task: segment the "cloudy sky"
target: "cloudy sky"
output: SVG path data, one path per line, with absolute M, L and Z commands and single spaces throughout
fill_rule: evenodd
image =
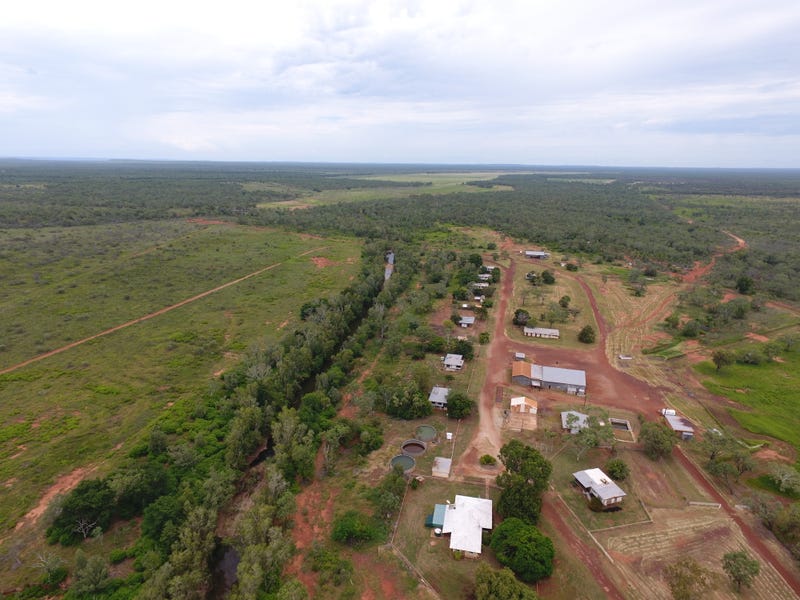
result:
M 800 0 L 287 0 L 190 0 L 139 0 L 135 2 L 26 0 L 7 4 L 0 17 L 0 156 L 285 161 L 567 164 L 742 167 L 800 167 Z

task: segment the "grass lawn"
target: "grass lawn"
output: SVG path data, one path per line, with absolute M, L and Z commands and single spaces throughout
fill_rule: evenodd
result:
M 754 433 L 767 435 L 785 441 L 800 450 L 800 417 L 796 409 L 797 390 L 800 389 L 800 352 L 790 352 L 782 354 L 780 362 L 774 362 L 756 366 L 738 364 L 727 366 L 718 372 L 712 362 L 704 362 L 697 365 L 696 370 L 705 377 L 704 385 L 711 392 L 731 399 L 752 410 L 730 410 L 731 415 L 746 429 Z

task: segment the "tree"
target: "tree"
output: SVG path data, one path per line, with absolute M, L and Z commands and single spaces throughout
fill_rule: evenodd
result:
M 448 417 L 458 419 L 464 418 L 470 415 L 476 403 L 463 392 L 454 391 L 449 394 L 447 398 L 447 413 Z
M 615 458 L 608 461 L 605 466 L 605 472 L 613 479 L 619 481 L 623 481 L 630 475 L 630 468 L 621 458 Z
M 750 277 L 746 275 L 742 275 L 737 278 L 736 283 L 736 288 L 739 293 L 747 295 L 748 294 L 752 294 L 754 290 L 754 280 Z
M 691 600 L 701 597 L 711 584 L 710 573 L 690 557 L 684 557 L 665 567 L 664 572 L 665 578 L 675 600 Z
M 541 275 L 542 282 L 548 285 L 552 285 L 556 283 L 556 279 L 552 271 L 548 270 L 544 270 Z
M 600 418 L 595 415 L 590 415 L 586 422 L 586 426 L 581 428 L 576 434 L 570 437 L 570 441 L 573 445 L 576 451 L 576 461 L 579 461 L 585 452 L 593 448 L 600 446 L 613 446 L 615 439 L 613 434 L 613 430 L 609 422 L 606 414 L 601 414 Z M 574 423 L 573 418 L 577 419 L 576 415 L 569 415 L 567 423 L 569 427 Z
M 491 546 L 500 564 L 508 567 L 523 581 L 530 583 L 538 581 L 551 575 L 553 568 L 553 561 L 555 553 L 552 541 L 541 533 L 536 527 L 517 518 L 512 517 L 504 520 L 492 533 Z
M 475 600 L 538 600 L 535 592 L 517 580 L 512 571 L 507 567 L 500 570 L 494 570 L 485 563 L 481 563 L 476 570 L 475 581 L 475 590 L 474 594 Z
M 644 448 L 645 454 L 654 461 L 670 455 L 673 447 L 676 443 L 676 439 L 672 431 L 666 425 L 659 423 L 646 422 L 642 426 L 639 438 Z
M 566 295 L 564 295 L 559 299 L 558 304 L 563 308 L 567 309 L 569 306 L 571 300 L 570 296 Z
M 715 350 L 712 355 L 712 360 L 716 367 L 716 371 L 720 371 L 722 367 L 731 365 L 735 363 L 735 356 L 732 352 L 725 350 Z
M 722 432 L 717 432 L 709 430 L 704 434 L 703 439 L 699 442 L 698 447 L 704 452 L 707 457 L 708 461 L 712 461 L 716 460 L 722 455 L 732 450 L 735 445 L 735 441 L 728 435 Z
M 528 311 L 522 308 L 515 310 L 512 322 L 514 325 L 523 326 L 527 325 L 530 319 L 530 315 Z
M 722 562 L 722 567 L 736 588 L 737 592 L 740 591 L 743 585 L 749 587 L 752 583 L 753 579 L 759 574 L 760 568 L 760 563 L 751 557 L 743 550 L 726 553 L 723 557 Z
M 583 343 L 589 344 L 594 343 L 596 338 L 596 334 L 594 329 L 591 325 L 587 325 L 582 328 L 578 334 L 578 340 Z
M 541 510 L 541 495 L 547 487 L 548 480 L 552 470 L 552 465 L 535 449 L 522 443 L 518 440 L 512 440 L 501 448 L 499 455 L 501 460 L 506 467 L 506 471 L 497 476 L 497 484 L 502 490 L 498 501 L 497 510 L 502 517 L 517 517 L 535 525 Z
M 81 550 L 77 550 L 75 557 L 75 567 L 73 573 L 72 584 L 70 588 L 72 592 L 78 595 L 94 595 L 102 591 L 109 584 L 108 571 L 106 562 L 101 556 L 94 556 L 87 558 Z
M 730 462 L 721 460 L 713 460 L 708 463 L 706 467 L 710 474 L 721 479 L 725 484 L 730 494 L 733 492 L 730 481 L 731 477 L 736 476 L 736 468 Z
M 777 484 L 781 492 L 795 493 L 800 492 L 800 474 L 794 467 L 780 463 L 773 463 L 770 467 L 768 476 Z
M 110 525 L 114 504 L 115 495 L 105 479 L 83 480 L 67 497 L 63 503 L 61 512 L 47 531 L 48 540 L 53 543 L 58 542 L 64 545 L 74 544 L 88 537 L 97 526 L 104 530 Z

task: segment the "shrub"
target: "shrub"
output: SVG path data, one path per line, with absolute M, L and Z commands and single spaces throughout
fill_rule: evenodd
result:
M 619 481 L 624 481 L 630 473 L 629 467 L 622 459 L 616 458 L 608 461 L 605 466 L 605 472 L 613 479 Z
M 596 338 L 596 334 L 594 329 L 591 325 L 587 325 L 582 328 L 578 334 L 578 340 L 583 343 L 589 344 L 594 343 Z
M 497 460 L 494 456 L 487 454 L 485 454 L 480 457 L 479 461 L 481 465 L 492 465 L 490 466 L 496 465 L 497 461 Z
M 332 528 L 332 539 L 337 542 L 355 547 L 359 547 L 380 537 L 381 531 L 375 522 L 368 516 L 355 510 L 350 510 L 339 517 L 335 519 Z

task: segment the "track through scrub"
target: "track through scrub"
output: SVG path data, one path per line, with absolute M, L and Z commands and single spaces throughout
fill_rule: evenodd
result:
M 262 268 L 237 279 L 233 280 L 172 305 L 163 308 L 144 316 L 137 318 L 61 347 L 36 356 L 32 358 L 7 368 L 0 370 L 0 376 L 27 366 L 31 364 L 74 348 L 88 342 L 161 315 L 201 299 L 282 265 L 287 261 L 283 261 Z M 323 250 L 328 247 L 323 246 L 305 251 L 292 258 L 299 258 Z

